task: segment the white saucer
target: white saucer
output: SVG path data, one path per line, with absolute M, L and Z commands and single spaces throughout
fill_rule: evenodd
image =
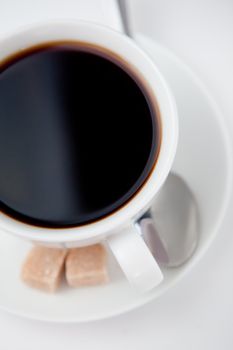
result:
M 105 286 L 79 289 L 68 289 L 64 286 L 56 295 L 49 295 L 26 287 L 20 280 L 20 267 L 30 244 L 0 231 L 0 278 L 1 282 L 0 295 L 0 308 L 25 317 L 46 321 L 63 322 L 83 322 L 105 318 L 129 311 L 158 297 L 181 279 L 200 258 L 209 246 L 218 230 L 224 215 L 228 202 L 232 177 L 230 150 L 227 133 L 223 124 L 223 118 L 214 102 L 210 97 L 201 83 L 186 65 L 185 65 L 170 52 L 159 46 L 149 39 L 141 35 L 136 37 L 136 40 L 153 59 L 166 78 L 174 94 L 177 103 L 180 123 L 180 138 L 177 155 L 173 169 L 184 178 L 196 196 L 201 219 L 200 238 L 198 247 L 193 256 L 186 264 L 179 268 L 163 270 L 165 278 L 161 285 L 148 294 L 140 295 L 130 288 L 113 259 L 110 258 L 110 264 L 111 283 Z

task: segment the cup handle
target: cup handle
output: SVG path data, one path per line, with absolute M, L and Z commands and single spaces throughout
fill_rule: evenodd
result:
M 143 239 L 140 235 L 135 225 L 133 225 L 130 227 L 125 229 L 120 233 L 111 236 L 107 238 L 108 244 L 112 252 L 124 273 L 129 282 L 137 289 L 142 292 L 148 291 L 160 284 L 163 279 L 163 275 L 161 271 L 159 266 L 147 246 Z

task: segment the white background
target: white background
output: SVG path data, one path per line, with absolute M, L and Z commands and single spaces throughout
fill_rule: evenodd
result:
M 190 274 L 176 286 L 159 299 L 137 310 L 116 318 L 104 321 L 80 325 L 55 325 L 25 320 L 0 311 L 0 348 L 4 350 L 12 349 L 34 350 L 49 349 L 65 350 L 82 349 L 111 349 L 128 348 L 133 349 L 194 350 L 229 350 L 233 349 L 233 196 L 230 207 L 218 236 L 206 255 Z M 197 72 L 219 104 L 224 113 L 228 127 L 233 137 L 233 0 L 130 0 L 131 18 L 133 29 L 145 33 L 172 50 L 177 54 Z M 10 10 L 4 13 L 8 15 L 12 12 L 14 16 L 20 16 L 20 0 L 9 1 Z M 67 12 L 67 7 L 72 0 L 57 1 Z M 0 1 L 0 23 L 4 12 Z M 30 1 L 31 6 L 39 6 L 39 2 Z

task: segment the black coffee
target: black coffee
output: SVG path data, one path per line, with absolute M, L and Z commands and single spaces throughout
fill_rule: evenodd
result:
M 36 47 L 10 58 L 0 65 L 0 203 L 2 211 L 20 220 L 41 226 L 52 227 L 63 227 L 89 223 L 106 216 L 125 204 L 141 187 L 149 175 L 155 163 L 159 151 L 160 141 L 159 119 L 155 108 L 150 102 L 148 94 L 138 77 L 117 58 L 97 48 L 68 43 L 53 43 Z

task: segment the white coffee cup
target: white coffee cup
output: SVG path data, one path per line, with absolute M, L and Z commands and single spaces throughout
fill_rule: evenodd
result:
M 152 103 L 157 104 L 161 121 L 161 134 L 162 132 L 160 151 L 155 165 L 149 177 L 140 189 L 129 202 L 111 214 L 93 223 L 70 228 L 52 229 L 33 226 L 16 220 L 0 211 L 0 229 L 39 244 L 57 247 L 79 247 L 105 241 L 109 246 L 130 283 L 142 291 L 147 291 L 159 284 L 163 278 L 160 268 L 140 235 L 140 227 L 136 224 L 138 220 L 148 208 L 163 184 L 171 168 L 177 147 L 178 129 L 177 112 L 173 97 L 164 79 L 158 69 L 146 54 L 129 38 L 123 34 L 100 25 L 89 22 L 65 20 L 41 24 L 24 29 L 3 39 L 0 43 L 0 62 L 15 53 L 41 43 L 60 41 L 74 41 L 90 43 L 111 51 L 120 57 L 137 72 L 142 76 L 151 92 Z

